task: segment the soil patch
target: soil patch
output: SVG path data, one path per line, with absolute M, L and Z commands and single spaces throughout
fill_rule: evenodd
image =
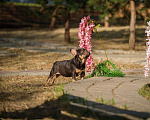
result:
M 3 38 L 19 38 L 25 40 L 31 41 L 35 41 L 47 43 L 53 43 L 67 45 L 75 47 L 79 47 L 78 28 L 71 28 L 70 31 L 71 43 L 68 43 L 70 44 L 64 42 L 64 37 L 65 29 L 63 28 L 58 28 L 53 30 L 45 29 L 34 29 L 36 30 L 31 29 L 27 30 L 14 30 L 10 29 L 2 30 L 0 32 L 0 37 Z M 130 32 L 129 26 L 122 26 L 118 27 L 111 27 L 107 28 L 103 27 L 98 28 L 98 33 L 99 33 L 104 45 L 106 49 L 114 49 L 129 50 L 129 36 Z M 136 26 L 136 34 L 135 49 L 138 50 L 144 50 L 145 52 L 146 46 L 146 41 L 145 30 L 146 26 Z M 91 42 L 94 49 L 98 49 L 103 50 L 103 48 L 100 41 L 95 33 L 93 33 L 92 36 Z
M 68 60 L 73 58 L 73 57 L 70 52 L 70 54 L 57 53 L 47 52 L 30 52 L 20 49 L 14 49 L 4 48 L 0 48 L 0 50 L 4 50 L 9 52 L 15 54 L 15 56 L 1 56 L 0 59 L 0 71 L 13 71 L 30 70 L 49 70 L 53 67 L 52 66 L 55 61 Z M 143 68 L 143 66 L 136 64 L 130 64 L 114 63 L 115 64 L 117 68 L 124 69 L 134 69 Z M 95 58 L 94 60 L 95 64 L 98 64 L 98 62 Z
M 16 54 L 16 56 L 10 57 L 12 56 L 7 57 L 3 56 L 0 57 L 1 60 L 0 65 L 0 71 L 10 71 L 27 70 L 50 70 L 54 62 L 57 61 L 65 60 L 70 59 L 73 57 L 71 54 L 69 55 L 57 53 L 53 53 L 49 52 L 47 53 L 35 52 L 37 53 L 32 52 L 28 52 L 24 50 L 20 49 L 13 49 L 1 48 L 1 50 L 5 50 L 12 53 Z

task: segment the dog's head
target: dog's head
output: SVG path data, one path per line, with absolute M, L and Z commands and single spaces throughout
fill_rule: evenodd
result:
M 76 49 L 72 49 L 70 50 L 73 56 L 77 59 L 81 59 L 83 64 L 84 63 L 85 63 L 89 56 L 90 56 L 90 52 L 84 48 L 82 48 L 75 50 Z

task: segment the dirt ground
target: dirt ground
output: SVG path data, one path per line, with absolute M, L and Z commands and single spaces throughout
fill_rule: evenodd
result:
M 0 37 L 3 38 L 18 38 L 31 41 L 37 41 L 47 43 L 54 43 L 72 46 L 75 47 L 79 46 L 78 29 L 79 28 L 71 28 L 70 31 L 71 42 L 73 42 L 69 44 L 64 42 L 64 35 L 65 29 L 63 28 L 60 28 L 52 30 L 46 29 L 38 29 L 34 30 L 28 29 L 21 30 L 19 29 L 15 30 L 9 29 L 4 29 L 0 31 Z M 101 38 L 106 49 L 114 49 L 129 50 L 129 44 L 128 46 L 129 40 L 129 36 L 130 30 L 129 26 L 123 26 L 119 27 L 108 27 L 110 28 L 100 27 L 98 28 L 98 32 Z M 136 26 L 136 36 L 135 49 L 138 50 L 145 50 L 146 46 L 146 41 L 145 30 L 146 26 Z M 103 51 L 103 48 L 95 32 L 94 34 L 93 32 L 91 42 L 94 50 L 95 49 L 102 49 Z
M 64 77 L 59 77 L 59 79 L 56 79 L 55 84 L 54 86 L 46 87 L 45 84 L 47 77 L 48 76 L 30 76 L 26 75 L 24 76 L 13 76 L 1 77 L 0 80 L 0 117 L 1 117 L 5 119 L 11 118 L 9 119 L 42 119 L 46 118 L 47 119 L 96 119 L 101 117 L 103 117 L 99 115 L 100 113 L 93 112 L 89 111 L 86 108 L 80 111 L 78 110 L 82 108 L 75 108 L 70 105 L 64 97 L 63 92 L 63 85 L 73 80 L 69 77 L 70 78 Z M 73 55 L 67 55 L 56 53 L 49 53 L 51 52 L 45 53 L 34 53 L 25 51 L 21 49 L 10 49 L 2 48 L 0 49 L 5 50 L 15 54 L 18 56 L 10 57 L 0 57 L 1 60 L 0 65 L 0 70 L 3 71 L 9 71 L 32 70 L 50 70 L 52 66 L 55 61 L 60 60 L 71 59 Z M 140 68 L 140 66 L 127 65 L 117 64 L 117 67 L 135 68 Z M 105 120 L 105 117 L 103 116 Z
M 102 119 L 106 120 L 109 117 L 99 115 L 101 113 L 92 112 L 87 109 L 76 108 L 71 106 L 63 94 L 63 85 L 73 80 L 71 78 L 67 78 L 61 77 L 55 81 L 55 86 L 46 87 L 45 82 L 48 76 L 30 76 L 26 75 L 24 76 L 9 76 L 0 78 L 0 118 L 7 119 L 66 119 L 79 119 Z M 28 52 L 24 50 L 20 49 L 11 49 L 2 47 L 0 50 L 6 50 L 17 55 L 13 57 L 0 57 L 0 71 L 8 71 L 31 70 L 50 70 L 54 62 L 58 60 L 62 60 L 71 59 L 73 55 L 69 54 L 70 55 L 56 53 L 46 52 Z M 46 30 L 6 30 L 0 31 L 0 37 L 4 38 L 19 38 L 31 41 L 37 41 L 49 43 L 58 43 L 71 46 L 78 46 L 78 38 L 77 34 L 78 30 L 78 28 L 71 29 L 71 37 L 72 43 L 68 44 L 64 43 L 63 38 L 64 33 L 64 29 L 56 29 L 52 31 Z M 115 27 L 111 28 L 106 29 L 98 29 L 106 49 L 119 49 L 128 50 L 129 27 Z M 137 27 L 136 50 L 145 50 L 145 44 L 146 40 L 145 33 L 145 26 Z M 92 42 L 93 48 L 98 49 L 102 49 L 100 42 L 97 38 L 95 33 L 92 37 Z M 140 68 L 144 66 L 122 64 L 116 63 L 118 68 L 123 68 L 127 69 L 132 68 Z M 96 59 L 94 63 L 97 63 Z
M 28 70 L 50 70 L 50 69 L 55 61 L 58 61 L 70 59 L 72 58 L 72 54 L 68 55 L 61 54 L 48 52 L 47 53 L 39 52 L 28 52 L 24 50 L 20 49 L 13 49 L 5 48 L 1 48 L 1 50 L 5 50 L 9 52 L 13 53 L 17 56 L 11 57 L 1 57 L 1 63 L 0 61 L 1 66 L 0 67 L 0 71 L 11 71 Z
M 46 80 L 48 76 L 30 76 L 26 75 L 24 76 L 13 76 L 1 77 L 0 80 L 0 118 L 7 119 L 71 119 L 84 118 L 84 112 L 80 114 L 80 111 L 75 108 L 72 108 L 65 98 L 64 99 L 63 90 L 63 86 L 64 84 L 72 81 L 72 79 L 71 78 L 59 77 L 59 79 L 56 79 L 55 84 L 54 86 L 47 87 L 45 86 Z M 55 61 L 59 59 L 60 60 L 71 59 L 73 55 L 68 55 L 53 53 L 35 53 L 29 52 L 19 49 L 11 49 L 1 48 L 1 50 L 5 50 L 15 54 L 18 56 L 10 57 L 0 57 L 1 61 L 0 64 L 1 68 L 0 70 L 3 71 L 8 71 L 29 70 L 50 69 Z M 91 119 L 97 117 L 93 111 L 93 115 L 88 114 L 87 118 L 92 117 Z M 70 111 L 70 110 L 75 112 L 72 113 L 68 111 Z M 87 112 L 86 108 L 84 111 Z
M 26 75 L 22 76 L 9 76 L 1 77 L 0 80 L 0 118 L 3 119 L 46 119 L 54 120 L 52 119 L 67 120 L 71 120 L 69 119 L 76 120 L 83 119 L 92 120 L 101 118 L 105 120 L 109 119 L 108 118 L 108 117 L 103 115 L 103 116 L 99 115 L 102 113 L 93 112 L 88 109 L 80 108 L 71 106 L 69 103 L 68 99 L 66 97 L 63 93 L 63 85 L 69 82 L 73 82 L 71 78 L 63 77 L 59 77 L 59 79 L 56 79 L 54 86 L 46 87 L 45 84 L 47 77 L 48 76 L 31 76 Z M 60 60 L 71 59 L 73 55 L 67 55 L 52 53 L 35 53 L 29 52 L 19 49 L 11 49 L 5 48 L 5 50 L 19 55 L 12 57 L 0 57 L 1 61 L 0 63 L 1 69 L 1 71 L 8 71 L 29 70 L 50 69 L 52 66 L 53 62 L 54 62 L 59 59 Z

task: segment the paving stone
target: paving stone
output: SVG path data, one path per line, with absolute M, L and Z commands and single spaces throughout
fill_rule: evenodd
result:
M 33 76 L 41 76 L 45 75 L 48 76 L 49 75 L 49 71 L 47 70 L 28 70 L 26 71 L 0 71 L 0 77 L 5 76 L 22 76 L 26 75 Z
M 17 56 L 16 54 L 12 53 L 2 50 L 0 52 L 0 56 L 7 56 L 5 57 L 10 56 L 12 57 Z
M 95 108 L 108 114 L 108 110 L 109 112 L 109 114 L 122 116 L 122 114 L 126 116 L 129 119 L 148 119 L 150 116 L 150 101 L 147 100 L 138 94 L 138 89 L 142 87 L 142 85 L 143 85 L 150 81 L 149 80 L 144 78 L 144 76 L 140 78 L 134 76 L 134 77 L 119 78 L 115 77 L 114 78 L 110 77 L 100 77 L 92 78 L 85 80 L 74 82 L 67 84 L 64 88 L 65 92 L 67 92 L 70 88 L 69 93 L 66 94 L 69 96 L 74 96 L 82 98 L 83 100 L 87 100 L 89 103 L 87 107 L 90 105 L 91 109 L 93 109 Z M 115 105 L 113 106 L 112 107 L 113 102 L 114 100 Z M 108 103 L 107 104 L 109 105 L 105 105 L 103 103 Z M 104 102 L 102 103 L 102 99 L 103 99 Z M 79 103 L 77 104 L 83 104 L 81 103 L 77 102 Z M 123 109 L 127 108 L 127 110 L 125 110 Z

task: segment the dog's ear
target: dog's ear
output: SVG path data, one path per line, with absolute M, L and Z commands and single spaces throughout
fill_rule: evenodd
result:
M 77 55 L 77 51 L 74 49 L 70 49 L 70 51 L 74 57 L 75 56 Z

